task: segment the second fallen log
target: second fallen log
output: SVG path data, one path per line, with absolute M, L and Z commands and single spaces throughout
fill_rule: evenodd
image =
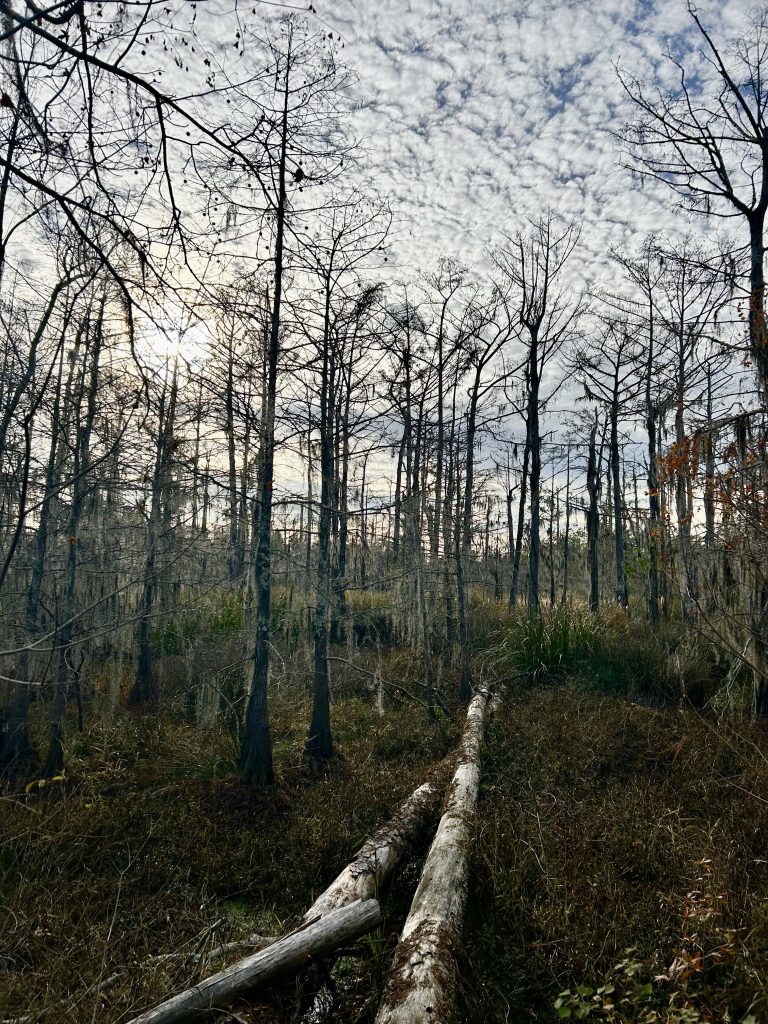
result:
M 133 1019 L 129 1024 L 174 1024 L 203 1018 L 217 1010 L 224 1009 L 243 993 L 265 987 L 281 977 L 297 971 L 309 961 L 319 957 L 369 932 L 379 925 L 381 918 L 379 904 L 375 899 L 353 903 L 332 912 L 278 940 L 265 949 L 206 979 L 197 985 L 178 994 Z
M 304 916 L 305 921 L 330 912 L 357 899 L 373 898 L 389 880 L 400 862 L 410 853 L 437 819 L 453 757 L 449 757 L 439 764 L 426 781 L 421 785 L 401 804 L 392 818 L 366 841 L 354 858 L 318 898 Z

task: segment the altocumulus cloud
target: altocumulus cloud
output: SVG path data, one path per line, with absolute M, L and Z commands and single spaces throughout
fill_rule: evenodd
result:
M 620 165 L 620 150 L 611 133 L 634 115 L 615 74 L 616 63 L 650 80 L 675 85 L 676 71 L 664 55 L 668 48 L 683 56 L 693 73 L 703 60 L 684 0 L 526 0 L 340 0 L 320 15 L 345 44 L 345 54 L 358 74 L 353 130 L 363 141 L 362 168 L 370 183 L 391 196 L 397 219 L 394 252 L 402 270 L 415 270 L 448 253 L 469 264 L 482 263 L 486 247 L 548 207 L 583 221 L 581 269 L 585 280 L 600 276 L 610 246 L 633 246 L 652 230 L 685 231 L 688 224 L 682 212 L 670 213 L 671 195 L 659 186 L 640 187 Z M 746 28 L 753 2 L 730 0 L 726 5 L 707 0 L 698 9 L 716 40 L 728 40 Z M 698 221 L 694 231 L 715 230 Z

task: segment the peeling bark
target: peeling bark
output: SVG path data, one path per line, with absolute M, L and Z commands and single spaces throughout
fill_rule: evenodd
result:
M 416 789 L 400 806 L 390 821 L 366 841 L 356 855 L 306 913 L 304 920 L 308 921 L 319 915 L 324 915 L 355 900 L 373 898 L 389 880 L 399 864 L 423 836 L 437 816 L 444 791 L 450 759 L 446 759 L 433 772 L 430 778 Z

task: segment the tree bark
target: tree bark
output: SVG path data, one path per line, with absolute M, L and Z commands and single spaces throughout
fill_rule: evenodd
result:
M 518 517 L 510 587 L 509 604 L 510 611 L 516 607 L 519 589 L 519 580 L 525 520 L 525 513 L 527 497 L 527 487 L 530 457 L 530 436 L 526 422 L 526 437 L 521 477 L 520 494 L 518 509 Z
M 589 498 L 589 504 L 587 514 L 587 559 L 589 582 L 589 610 L 594 613 L 599 610 L 599 573 L 598 550 L 599 523 L 600 519 L 598 500 L 600 491 L 600 475 L 597 454 L 596 437 L 598 424 L 596 420 L 590 431 L 589 441 L 587 475 L 587 487 Z
M 61 399 L 64 351 L 63 346 L 60 351 L 51 423 L 51 433 L 44 488 L 35 540 L 34 560 L 29 587 L 26 597 L 24 622 L 27 644 L 31 644 L 38 629 L 40 608 L 51 519 L 51 507 L 58 483 L 58 466 L 59 436 L 61 428 Z M 18 680 L 8 719 L 7 735 L 0 752 L 2 761 L 0 767 L 13 770 L 31 761 L 35 755 L 28 728 L 31 682 L 27 682 L 30 650 L 26 647 L 20 655 L 14 672 Z
M 750 300 L 748 317 L 751 353 L 755 363 L 762 392 L 764 403 L 768 402 L 768 332 L 766 328 L 765 312 L 764 245 L 763 240 L 765 212 L 762 202 L 757 210 L 753 211 L 748 218 L 750 234 Z
M 531 510 L 528 591 L 528 611 L 530 615 L 538 615 L 539 609 L 540 523 L 541 447 L 539 425 L 539 377 L 538 354 L 538 336 L 536 331 L 531 330 L 529 362 L 529 387 L 527 417 L 530 454 L 530 506 Z
M 435 768 L 428 779 L 403 802 L 389 821 L 365 842 L 356 855 L 306 913 L 303 920 L 309 921 L 319 915 L 323 916 L 356 900 L 366 900 L 375 897 L 389 881 L 397 867 L 425 835 L 438 814 L 452 757 L 448 757 Z
M 87 476 L 91 463 L 90 443 L 96 412 L 96 401 L 103 336 L 104 299 L 94 327 L 86 320 L 82 330 L 86 336 L 92 328 L 93 336 L 86 350 L 90 360 L 87 385 L 85 379 L 85 367 L 78 391 L 71 404 L 76 434 L 74 450 L 72 496 L 65 532 L 67 547 L 64 594 L 62 604 L 62 625 L 57 634 L 58 664 L 51 718 L 48 750 L 43 772 L 46 777 L 60 775 L 64 765 L 64 738 L 67 690 L 74 677 L 78 707 L 80 708 L 79 671 L 74 668 L 71 657 L 75 626 L 78 555 L 80 548 L 80 526 L 85 498 L 90 485 Z M 84 397 L 86 406 L 84 422 L 80 418 L 80 407 Z M 80 709 L 80 724 L 82 729 L 82 713 Z
M 257 489 L 258 493 L 255 547 L 256 633 L 254 648 L 252 680 L 240 753 L 240 774 L 245 784 L 268 785 L 274 782 L 271 736 L 268 711 L 268 689 L 271 635 L 271 544 L 277 386 L 284 266 L 284 242 L 286 215 L 286 184 L 287 174 L 291 56 L 291 41 L 289 36 L 284 78 L 276 212 L 275 274 L 270 329 L 266 355 L 266 367 Z
M 618 399 L 615 395 L 610 408 L 610 452 L 612 487 L 615 551 L 616 598 L 620 606 L 628 607 L 628 598 L 625 565 L 623 519 L 623 495 L 621 485 L 621 463 L 618 434 Z
M 326 283 L 319 426 L 321 487 L 318 532 L 317 575 L 314 631 L 314 666 L 312 714 L 304 752 L 314 770 L 333 756 L 334 750 L 330 718 L 330 692 L 328 658 L 329 628 L 329 609 L 331 594 L 331 574 L 330 545 L 334 482 L 333 418 L 334 394 L 334 362 L 330 336 L 330 279 Z
M 143 571 L 142 592 L 138 611 L 137 652 L 137 670 L 129 697 L 129 706 L 136 708 L 151 708 L 159 698 L 152 668 L 152 656 L 150 639 L 152 614 L 157 586 L 157 565 L 165 479 L 171 454 L 178 384 L 177 375 L 177 366 L 174 366 L 172 382 L 167 404 L 164 392 L 161 398 L 158 416 L 158 435 L 155 460 L 151 484 L 150 509 L 147 528 L 145 561 Z

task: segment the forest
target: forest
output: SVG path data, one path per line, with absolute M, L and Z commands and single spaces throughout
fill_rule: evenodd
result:
M 238 0 L 0 0 L 0 842 L 0 1022 L 142 1024 L 212 1019 L 251 1024 L 367 1024 L 578 1019 L 676 1024 L 768 1022 L 768 330 L 765 306 L 765 222 L 768 209 L 768 7 L 739 24 L 679 3 L 685 34 L 640 72 L 613 53 L 612 84 L 630 116 L 604 126 L 626 191 L 656 190 L 663 225 L 595 253 L 584 222 L 554 190 L 533 216 L 512 210 L 471 262 L 458 246 L 414 265 L 402 257 L 403 215 L 354 128 L 362 72 L 330 9 Z

